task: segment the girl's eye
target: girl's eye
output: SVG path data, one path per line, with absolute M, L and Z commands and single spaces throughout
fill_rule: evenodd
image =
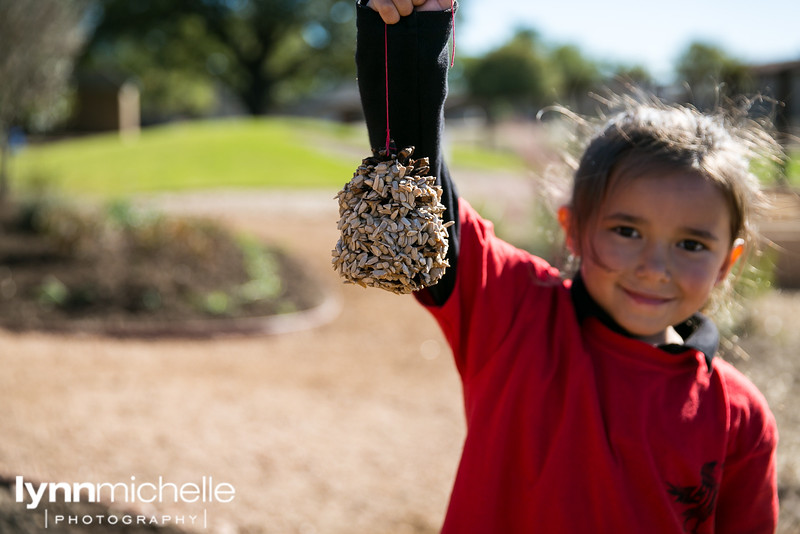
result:
M 623 237 L 628 238 L 636 238 L 640 237 L 640 233 L 635 228 L 626 226 L 619 226 L 612 228 L 613 232 Z
M 678 243 L 679 248 L 681 248 L 691 252 L 697 252 L 702 251 L 708 248 L 702 243 L 698 241 L 689 239 L 687 240 L 683 240 Z

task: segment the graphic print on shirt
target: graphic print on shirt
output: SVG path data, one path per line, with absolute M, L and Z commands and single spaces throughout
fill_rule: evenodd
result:
M 715 475 L 717 462 L 707 462 L 701 469 L 701 484 L 697 486 L 678 486 L 668 483 L 668 493 L 674 496 L 676 502 L 687 507 L 683 514 L 685 532 L 696 534 L 703 523 L 711 517 L 714 511 L 718 493 L 719 484 Z

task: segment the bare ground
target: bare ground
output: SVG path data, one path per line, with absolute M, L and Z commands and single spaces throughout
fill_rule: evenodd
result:
M 226 211 L 232 201 L 239 207 L 229 222 L 292 250 L 314 270 L 340 304 L 340 312 L 331 322 L 314 329 L 273 336 L 224 338 L 208 341 L 176 340 L 149 341 L 0 332 L 0 399 L 4 407 L 0 422 L 0 472 L 7 477 L 22 475 L 33 481 L 129 482 L 132 475 L 139 481 L 199 482 L 204 475 L 236 487 L 234 502 L 206 506 L 209 529 L 215 532 L 309 533 L 314 532 L 434 532 L 441 520 L 463 433 L 457 381 L 439 331 L 412 299 L 341 285 L 329 265 L 330 251 L 336 239 L 334 191 L 321 195 L 305 194 L 303 202 L 273 204 L 273 198 L 236 195 L 211 197 L 215 212 Z M 189 515 L 199 508 L 184 504 L 166 503 L 139 511 Z M 193 197 L 179 201 L 184 210 L 192 208 Z M 208 206 L 208 196 L 197 202 Z
M 194 194 L 158 198 L 156 203 L 173 211 L 211 214 L 289 249 L 316 273 L 335 300 L 339 314 L 317 328 L 267 336 L 230 337 L 207 340 L 144 340 L 0 331 L 0 476 L 36 481 L 101 482 L 159 481 L 199 483 L 204 475 L 236 487 L 234 502 L 194 504 L 165 502 L 132 506 L 134 513 L 198 517 L 198 523 L 186 530 L 207 531 L 225 533 L 427 533 L 439 531 L 464 435 L 459 383 L 448 350 L 436 325 L 412 299 L 341 284 L 330 266 L 330 251 L 337 237 L 334 191 L 273 195 L 258 192 Z M 784 496 L 796 503 L 800 444 L 796 411 L 799 343 L 795 326 L 800 303 L 794 295 L 779 295 L 761 304 L 760 323 L 784 344 L 779 355 L 772 344 L 746 346 L 753 359 L 739 362 L 766 393 L 782 425 L 781 462 Z M 795 509 L 783 532 L 797 527 Z M 760 365 L 762 347 L 768 358 Z

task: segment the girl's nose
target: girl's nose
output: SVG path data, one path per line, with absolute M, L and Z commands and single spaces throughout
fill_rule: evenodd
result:
M 671 271 L 669 257 L 668 246 L 657 243 L 650 243 L 643 248 L 639 257 L 636 273 L 640 278 L 664 282 L 671 280 Z

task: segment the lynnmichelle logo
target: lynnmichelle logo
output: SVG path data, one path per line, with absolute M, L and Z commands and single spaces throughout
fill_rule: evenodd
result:
M 124 525 L 165 526 L 170 525 L 208 528 L 207 508 L 200 506 L 215 503 L 230 503 L 235 499 L 236 493 L 234 486 L 226 482 L 215 482 L 212 476 L 202 476 L 199 482 L 177 483 L 166 481 L 160 475 L 156 482 L 139 482 L 134 475 L 126 482 L 104 482 L 100 483 L 80 482 L 36 482 L 26 481 L 23 476 L 16 476 L 15 481 L 15 499 L 17 503 L 24 503 L 27 509 L 44 511 L 44 527 L 70 525 Z M 63 503 L 110 503 L 116 506 L 159 503 L 183 503 L 197 508 L 190 514 L 180 515 L 169 515 L 139 514 L 107 511 L 103 513 L 68 513 L 62 505 L 55 512 L 47 506 Z

